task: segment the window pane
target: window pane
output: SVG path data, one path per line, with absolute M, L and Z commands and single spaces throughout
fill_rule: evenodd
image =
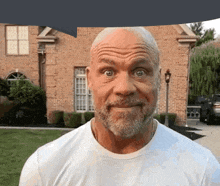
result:
M 7 26 L 6 29 L 6 38 L 9 40 L 13 39 L 11 40 L 17 40 L 17 26 Z
M 78 75 L 85 75 L 85 67 L 80 67 L 82 68 L 77 68 L 75 69 L 75 73 L 76 77 Z
M 88 99 L 89 103 L 89 111 L 94 111 L 93 104 L 93 99 L 91 95 L 88 96 L 89 100 Z
M 17 43 L 17 41 L 8 41 L 7 44 L 7 53 L 10 54 L 18 54 Z
M 21 40 L 25 39 L 23 40 L 28 40 L 28 26 L 19 26 L 18 29 L 18 39 L 23 39 Z
M 76 79 L 75 89 L 76 93 L 76 102 L 75 100 L 76 106 L 76 110 L 79 111 L 86 111 L 86 105 L 87 107 L 86 98 L 85 82 L 86 82 L 85 76 L 81 76 L 85 74 L 85 68 L 77 68 L 75 69 Z M 76 75 L 81 75 L 79 76 Z
M 29 54 L 29 42 L 27 41 L 19 41 L 19 54 Z

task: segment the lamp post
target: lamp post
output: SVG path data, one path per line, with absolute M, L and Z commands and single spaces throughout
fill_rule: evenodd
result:
M 170 70 L 168 69 L 165 74 L 165 81 L 167 84 L 166 99 L 166 113 L 165 122 L 165 126 L 167 126 L 167 128 L 169 124 L 168 123 L 168 95 L 169 83 L 171 75 Z

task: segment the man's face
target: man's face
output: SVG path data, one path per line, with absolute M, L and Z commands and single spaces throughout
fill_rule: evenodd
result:
M 93 94 L 95 113 L 95 117 L 109 130 L 115 135 L 125 138 L 130 138 L 139 133 L 146 126 L 146 122 L 152 115 L 156 107 L 157 97 L 157 88 L 155 84 L 156 79 L 155 72 L 155 68 L 153 63 L 152 56 L 148 51 L 146 45 L 142 40 L 137 38 L 134 34 L 124 30 L 118 30 L 105 38 L 93 51 L 91 67 L 89 67 L 87 71 L 88 85 Z

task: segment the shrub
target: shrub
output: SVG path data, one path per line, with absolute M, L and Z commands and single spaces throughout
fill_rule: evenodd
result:
M 22 78 L 21 80 L 13 81 L 10 86 L 10 91 L 8 96 L 9 100 L 13 100 L 13 103 L 16 105 L 11 109 L 10 109 L 8 114 L 7 112 L 7 118 L 4 118 L 4 121 L 9 123 L 11 125 L 24 125 L 22 124 L 28 125 L 34 123 L 46 123 L 44 115 L 46 114 L 46 94 L 44 90 L 40 87 L 31 84 L 31 82 L 27 81 Z
M 10 92 L 9 97 L 14 99 L 15 101 L 25 105 L 27 105 L 30 107 L 35 107 L 39 105 L 42 105 L 46 107 L 46 94 L 44 90 L 42 88 L 31 84 L 31 82 L 30 82 L 23 79 L 13 82 L 10 88 Z
M 2 80 L 4 79 L 0 78 L 0 96 L 4 96 L 8 97 L 9 95 L 10 90 L 10 86 L 8 85 L 7 80 Z
M 70 118 L 70 119 L 68 127 L 73 128 L 77 128 L 82 125 L 81 122 L 82 114 L 81 113 L 77 113 L 76 112 L 72 113 L 72 116 Z
M 168 117 L 169 125 L 174 125 L 175 123 L 175 122 L 177 115 L 176 113 L 168 113 Z M 165 122 L 166 113 L 161 113 L 160 116 L 158 116 L 160 119 L 160 123 L 164 124 Z
M 0 117 L 2 120 L 5 114 L 6 113 L 11 109 L 12 109 L 15 104 L 11 101 L 5 100 L 4 102 L 0 103 Z
M 195 105 L 195 103 L 197 96 L 189 95 L 188 96 L 188 105 Z
M 65 113 L 62 111 L 56 110 L 51 112 L 49 117 L 50 121 L 49 123 L 52 124 L 56 124 L 57 127 L 64 127 L 63 114 Z
M 71 113 L 69 112 L 64 112 L 63 117 L 64 122 L 66 127 L 69 126 L 69 122 L 72 115 L 72 111 Z
M 33 120 L 33 116 L 31 116 L 31 109 L 25 108 L 23 106 L 23 108 L 19 105 L 14 105 L 8 112 L 4 113 L 4 117 L 2 119 L 2 123 L 7 125 L 14 126 L 25 126 L 30 124 Z
M 85 112 L 84 114 L 85 122 L 87 122 L 91 120 L 94 116 L 94 113 L 92 112 Z
M 161 119 L 160 114 L 155 114 L 154 113 L 153 118 L 157 120 L 161 123 Z

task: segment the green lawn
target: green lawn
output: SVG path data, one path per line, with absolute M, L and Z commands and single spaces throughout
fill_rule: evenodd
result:
M 25 130 L 13 129 L 0 129 L 0 186 L 18 186 L 21 171 L 25 163 L 29 156 L 41 146 L 60 137 L 63 133 L 67 132 L 69 131 L 49 130 L 29 130 L 23 129 Z

